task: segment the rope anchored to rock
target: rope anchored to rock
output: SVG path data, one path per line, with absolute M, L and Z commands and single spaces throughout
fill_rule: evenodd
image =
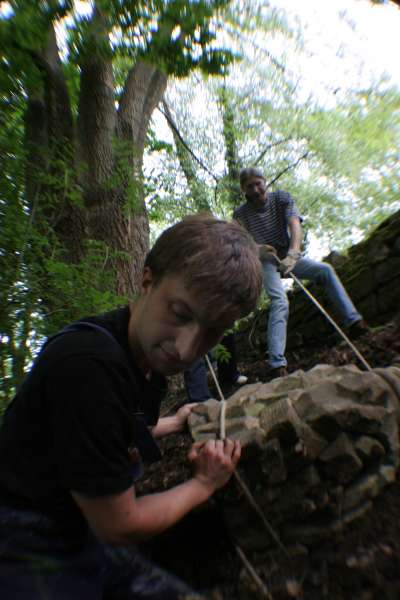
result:
M 289 557 L 289 553 L 281 541 L 278 535 L 266 518 L 263 512 L 250 491 L 248 487 L 235 469 L 233 474 L 238 484 L 242 490 L 246 498 L 250 505 L 259 517 L 267 531 L 287 557 Z M 238 555 L 263 597 L 272 600 L 272 596 L 265 584 L 258 575 L 243 551 L 236 543 L 235 548 Z M 206 354 L 205 359 L 217 389 L 221 401 L 220 422 L 220 440 L 226 440 L 226 428 L 225 424 L 226 420 L 226 400 L 219 384 L 218 379 L 211 363 Z
M 239 485 L 243 491 L 247 499 L 252 507 L 261 519 L 265 527 L 282 551 L 289 557 L 286 547 L 282 543 L 278 535 L 274 530 L 266 518 L 263 512 L 255 500 L 249 489 L 236 470 L 235 469 L 234 475 Z M 220 386 L 216 375 L 208 356 L 206 356 L 206 361 L 217 388 L 221 400 L 220 423 L 220 439 L 225 441 L 226 437 L 225 417 L 226 411 L 226 400 Z

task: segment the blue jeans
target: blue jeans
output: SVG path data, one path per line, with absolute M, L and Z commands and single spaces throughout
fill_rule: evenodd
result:
M 118 547 L 107 546 L 99 543 L 90 532 L 80 535 L 71 533 L 66 526 L 62 528 L 48 517 L 36 511 L 20 510 L 0 505 L 0 598 L 6 600 L 177 600 L 187 595 L 194 598 L 202 598 L 176 577 L 157 567 L 141 555 L 134 546 Z
M 184 371 L 184 380 L 186 391 L 188 398 L 188 402 L 202 402 L 207 400 L 212 397 L 208 387 L 207 370 L 205 359 L 202 357 L 195 362 L 189 369 Z
M 271 260 L 263 262 L 264 288 L 271 302 L 267 330 L 268 361 L 271 368 L 275 368 L 288 365 L 285 356 L 287 324 L 289 313 L 289 305 L 287 295 L 283 287 L 281 277 L 275 262 Z M 347 327 L 362 318 L 355 308 L 337 275 L 333 267 L 327 263 L 317 262 L 304 257 L 299 259 L 293 271 L 297 278 L 310 280 L 325 288 L 328 298 L 339 314 L 343 325 Z
M 188 370 L 184 371 L 184 381 L 189 402 L 202 402 L 207 400 L 212 397 L 208 386 L 207 375 L 207 366 L 204 358 L 199 358 Z M 218 361 L 218 378 L 221 383 L 231 384 L 235 382 L 240 374 L 237 369 L 235 340 L 233 332 L 224 336 L 221 342 L 229 353 L 231 357 L 226 361 Z

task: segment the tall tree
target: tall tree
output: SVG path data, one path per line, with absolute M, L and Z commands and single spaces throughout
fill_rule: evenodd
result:
M 40 322 L 46 334 L 83 312 L 106 307 L 114 292 L 120 299 L 130 297 L 137 291 L 139 277 L 149 242 L 149 229 L 142 184 L 142 161 L 149 119 L 164 93 L 169 73 L 182 77 L 196 67 L 211 73 L 223 72 L 230 59 L 229 53 L 216 48 L 217 12 L 229 0 L 164 0 L 142 1 L 98 0 L 86 5 L 91 9 L 83 15 L 78 13 L 72 0 L 56 0 L 38 3 L 32 0 L 13 0 L 0 18 L 0 44 L 2 71 L 0 82 L 0 98 L 4 128 L 1 137 L 5 169 L 2 173 L 0 211 L 2 234 L 0 239 L 1 289 L 4 294 L 0 314 L 0 337 L 8 359 L 1 365 L 9 380 L 17 365 L 19 376 L 30 355 L 28 339 L 38 313 L 47 317 Z M 10 136 L 9 119 L 18 125 Z

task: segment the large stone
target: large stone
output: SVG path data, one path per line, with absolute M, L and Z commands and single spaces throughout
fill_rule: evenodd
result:
M 375 275 L 378 283 L 382 283 L 388 281 L 392 281 L 394 274 L 398 274 L 400 271 L 400 257 L 395 256 L 384 261 L 378 265 L 375 271 Z
M 372 507 L 372 502 L 368 500 L 355 508 L 347 511 L 335 518 L 327 516 L 319 521 L 314 522 L 311 518 L 306 522 L 301 524 L 293 523 L 286 524 L 282 531 L 285 540 L 292 542 L 296 541 L 308 545 L 312 545 L 317 543 L 324 539 L 331 539 L 332 535 L 338 534 L 342 533 L 344 527 L 353 521 L 365 515 Z
M 400 277 L 395 277 L 391 282 L 379 287 L 376 292 L 378 301 L 377 304 L 378 310 L 385 313 L 390 311 L 393 312 L 398 312 L 399 306 L 399 297 L 400 281 Z
M 362 436 L 354 443 L 354 447 L 358 455 L 365 465 L 375 460 L 379 460 L 385 453 L 385 449 L 379 441 L 374 438 L 366 436 Z
M 244 409 L 243 410 L 244 415 L 256 417 L 259 417 L 261 413 L 264 409 L 265 408 L 264 404 L 260 402 L 255 402 L 257 403 L 246 405 L 248 406 L 240 407 Z
M 238 430 L 228 435 L 231 440 L 239 440 L 242 448 L 243 457 L 249 454 L 248 450 L 254 448 L 263 449 L 265 445 L 265 432 L 260 428 L 252 428 L 245 430 Z
M 353 365 L 338 368 L 331 365 L 319 365 L 307 372 L 298 371 L 287 377 L 242 387 L 227 402 L 226 432 L 228 437 L 240 440 L 244 449 L 238 468 L 250 491 L 277 535 L 285 542 L 313 543 L 341 530 L 351 521 L 362 516 L 372 506 L 372 502 L 395 477 L 399 458 L 398 424 L 399 406 L 396 389 L 400 384 L 400 368 L 395 367 L 371 372 L 361 371 Z M 221 491 L 223 511 L 227 526 L 233 537 L 245 548 L 257 548 L 276 544 L 236 483 Z M 213 403 L 208 407 L 203 407 L 188 420 L 194 439 L 201 440 L 220 435 L 219 412 Z
M 325 477 L 330 481 L 334 481 L 340 484 L 346 484 L 352 481 L 362 469 L 363 465 L 346 433 L 341 433 L 328 447 L 323 450 L 318 459 L 325 464 L 323 468 Z
M 226 432 L 227 438 L 231 434 L 236 433 L 234 432 L 261 428 L 260 427 L 260 420 L 254 417 L 247 416 L 245 417 L 241 417 L 229 419 L 226 420 Z
M 295 406 L 292 402 L 291 407 L 290 415 L 300 441 L 302 452 L 307 458 L 313 460 L 318 457 L 323 449 L 327 446 L 328 442 L 326 438 L 320 435 L 303 420 L 299 416 L 295 408 Z M 290 402 L 295 394 L 294 392 L 289 395 L 289 400 Z
M 346 387 L 345 382 L 341 383 L 334 380 L 326 379 L 308 389 L 306 394 L 301 395 L 296 404 L 296 411 L 303 420 L 321 435 L 330 439 L 336 438 L 339 430 L 348 430 L 369 433 L 375 433 L 379 430 L 386 411 L 385 407 L 380 405 L 384 403 L 382 397 L 386 392 L 380 382 L 375 382 L 377 389 L 366 386 L 360 377 L 361 382 L 359 391 Z
M 347 511 L 361 504 L 367 499 L 378 496 L 381 488 L 379 477 L 379 473 L 373 473 L 371 474 L 365 474 L 357 480 L 347 487 L 342 504 L 343 510 Z
M 279 439 L 275 438 L 267 443 L 265 447 L 264 458 L 265 462 L 264 464 L 269 466 L 265 471 L 268 482 L 272 484 L 281 483 L 287 479 L 287 472 Z

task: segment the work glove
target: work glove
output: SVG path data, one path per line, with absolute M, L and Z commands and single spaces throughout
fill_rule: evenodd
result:
M 301 257 L 301 252 L 295 251 L 290 249 L 286 257 L 282 260 L 281 260 L 278 268 L 281 273 L 284 277 L 288 276 L 291 273 L 300 257 Z
M 275 256 L 277 256 L 277 254 L 276 250 L 273 246 L 266 244 L 260 244 L 258 245 L 259 251 L 259 257 L 262 263 L 263 262 L 269 260 Z

